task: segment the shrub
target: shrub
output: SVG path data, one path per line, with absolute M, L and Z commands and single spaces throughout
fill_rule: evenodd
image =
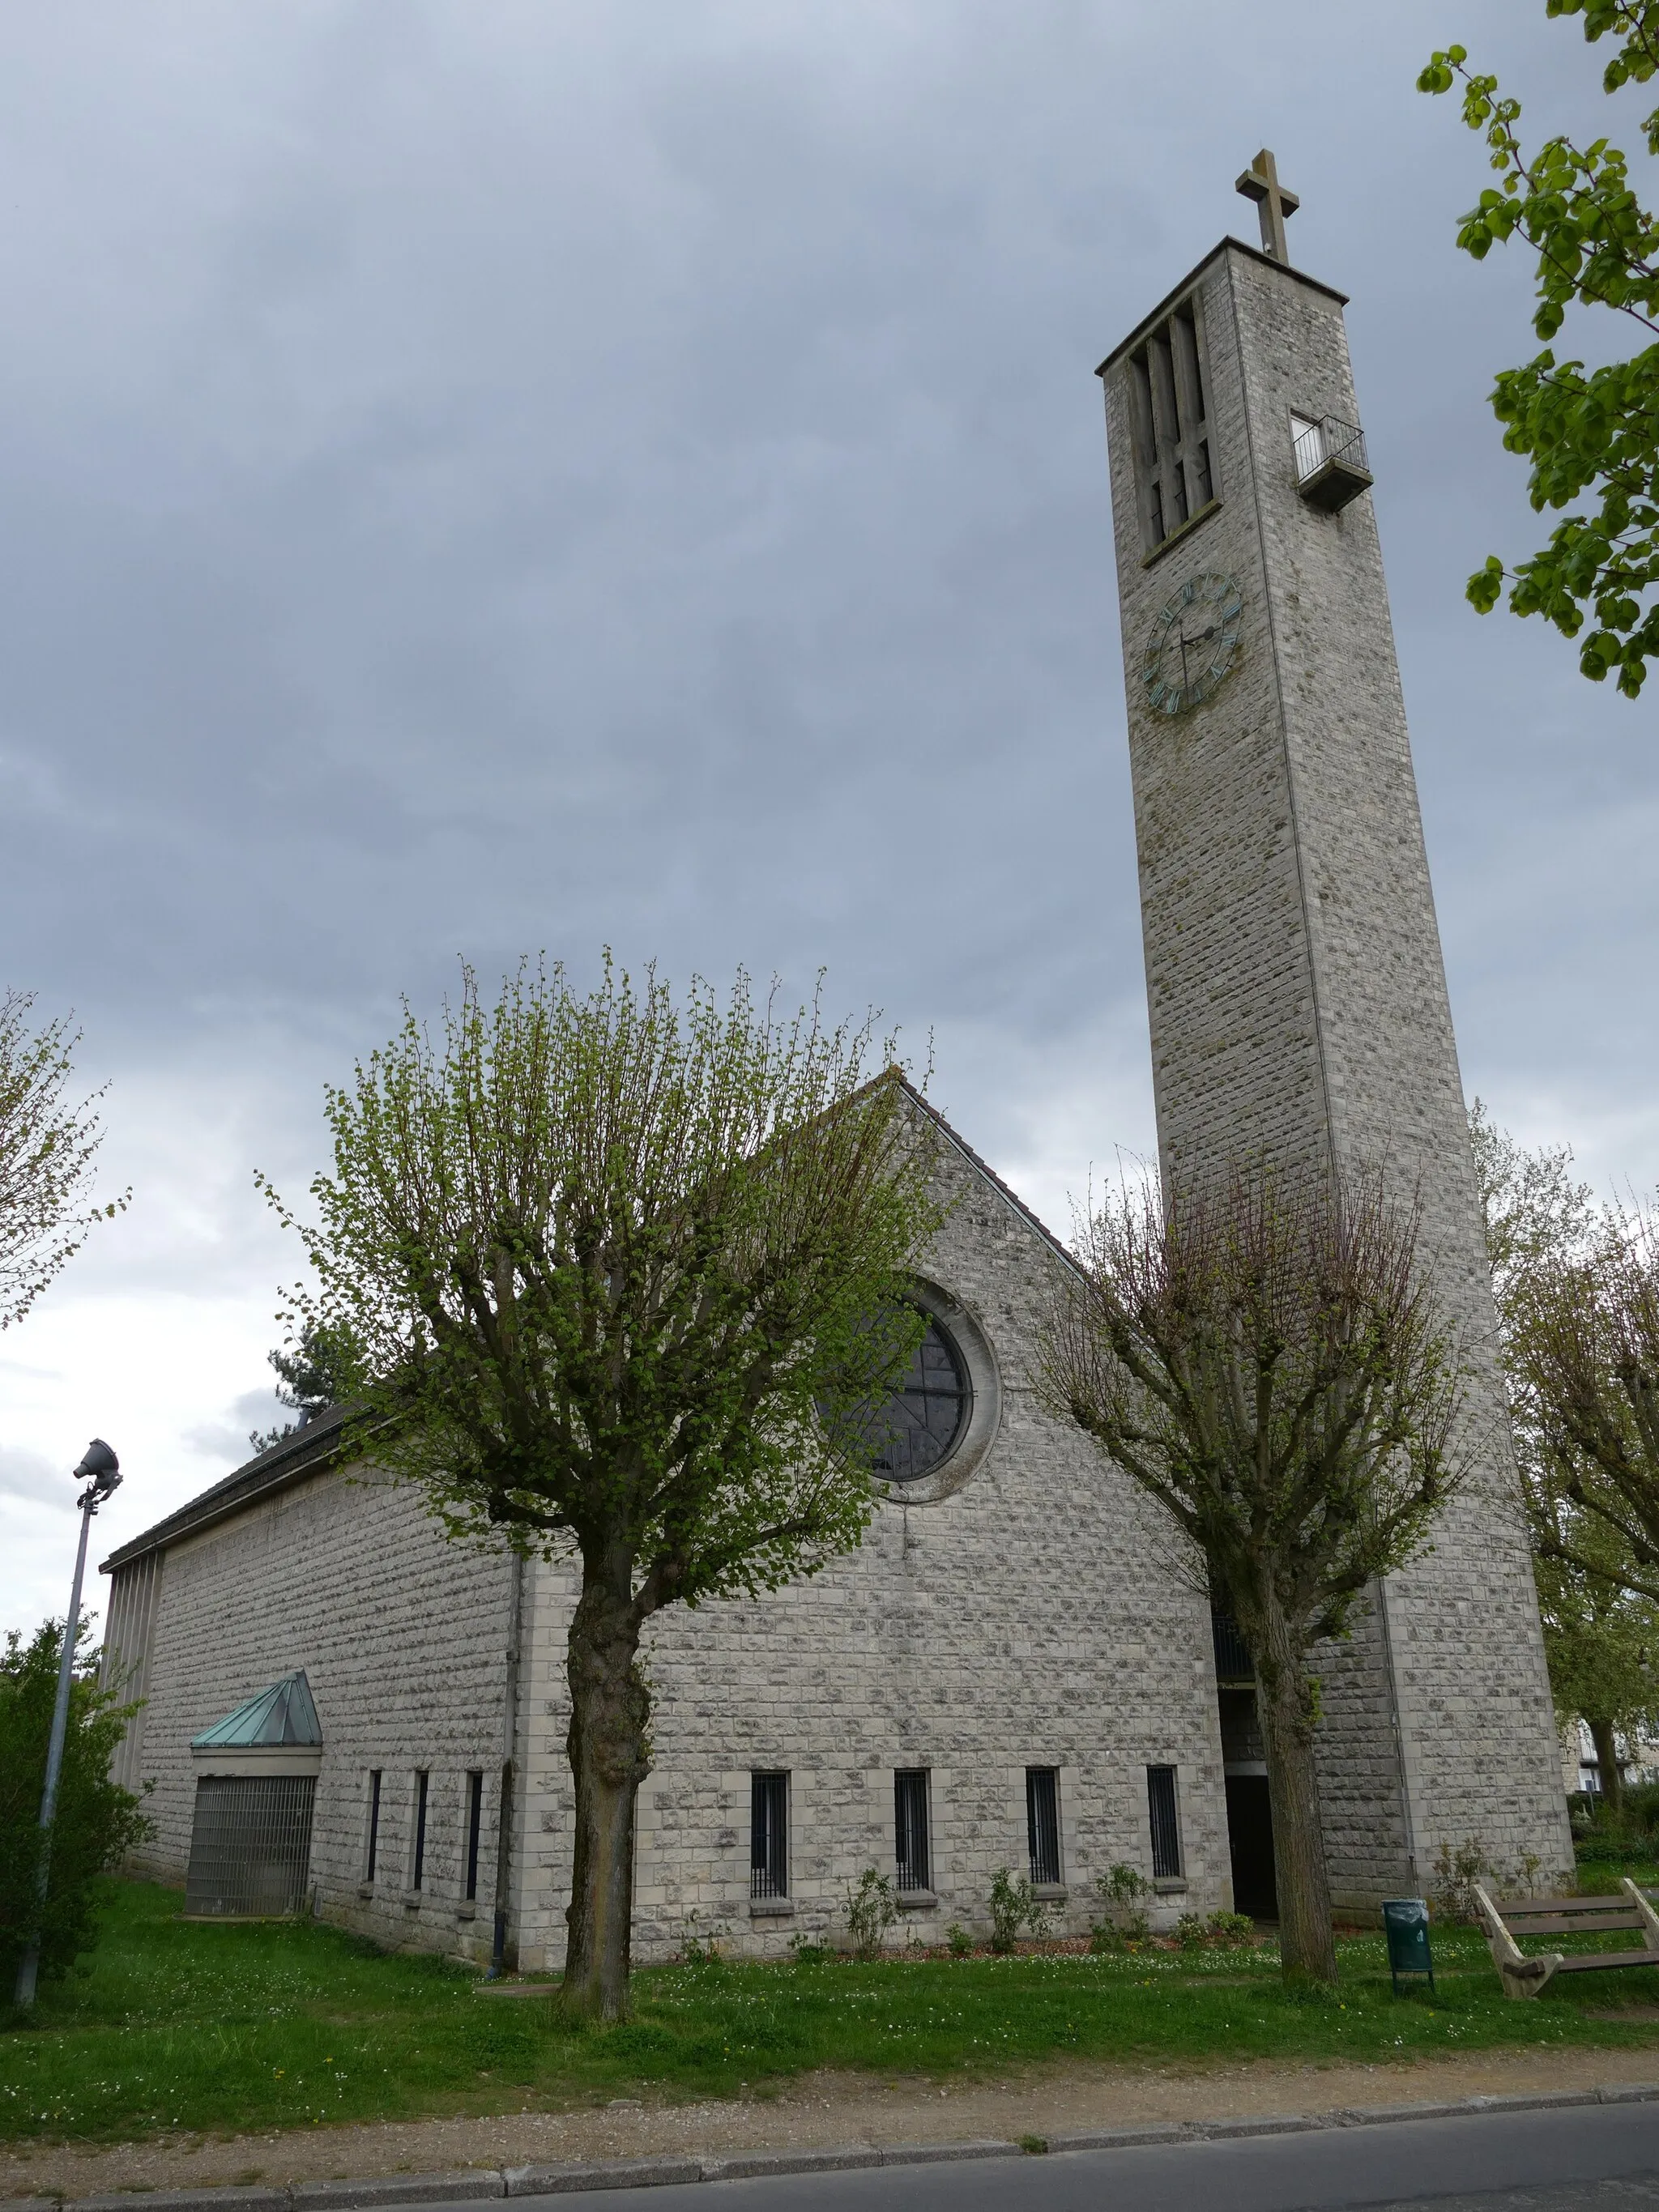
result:
M 948 1946 L 951 1956 L 964 1957 L 971 1954 L 974 1948 L 973 1937 L 961 1923 L 951 1923 L 946 1931 Z
M 1012 1952 L 1019 1930 L 1024 1927 L 1033 1938 L 1040 1939 L 1048 1933 L 1048 1908 L 1035 1898 L 1028 1876 L 1015 1876 L 1010 1869 L 1002 1868 L 994 1875 L 989 1898 L 993 1927 L 991 1948 L 994 1953 L 1005 1955 Z
M 1152 1886 L 1135 1867 L 1126 1863 L 1116 1863 L 1105 1875 L 1097 1878 L 1096 1891 L 1108 1905 L 1131 1909 L 1152 1893 Z
M 1208 1929 L 1205 1919 L 1197 1913 L 1189 1912 L 1180 1916 L 1175 1931 L 1182 1949 L 1193 1950 L 1203 1948 L 1208 1941 Z
M 1242 1913 L 1216 1911 L 1208 1917 L 1206 1927 L 1209 1942 L 1218 1948 L 1231 1948 L 1252 1939 L 1255 1934 L 1255 1925 L 1249 1916 Z
M 40 1975 L 63 1975 L 94 1939 L 93 1884 L 151 1830 L 137 1797 L 108 1780 L 108 1765 L 134 1708 L 98 1687 L 92 1654 L 81 1655 L 91 1632 L 85 1620 L 77 1626 L 76 1661 L 49 1866 L 49 1885 L 41 1932 Z M 16 1632 L 9 1634 L 0 1663 L 0 2005 L 9 2002 L 17 1967 L 33 1923 L 35 1884 L 42 1843 L 39 1818 L 62 1644 L 60 1625 L 48 1620 L 25 1646 Z
M 828 1948 L 808 1936 L 797 1934 L 790 1937 L 788 1947 L 795 1963 L 801 1966 L 815 1966 L 823 1963 L 830 1955 Z
M 1106 1909 L 1104 1920 L 1091 1923 L 1091 1949 L 1101 1954 L 1148 1939 L 1150 1925 L 1140 1900 L 1152 1895 L 1152 1884 L 1133 1866 L 1121 1862 L 1096 1881 L 1095 1889 Z
M 879 1950 L 884 1939 L 898 1917 L 894 1880 L 880 1874 L 873 1866 L 865 1869 L 856 1886 L 848 1885 L 847 1921 L 855 1951 L 860 1959 L 872 1959 Z
M 1435 1861 L 1432 1905 L 1439 1917 L 1463 1924 L 1476 1924 L 1479 1917 L 1474 1897 L 1474 1884 L 1495 1870 L 1480 1838 L 1470 1837 L 1455 1850 L 1447 1843 L 1442 1842 Z
M 719 1942 L 729 1931 L 724 1925 L 716 1923 L 705 1929 L 698 1929 L 698 1912 L 694 1909 L 687 1913 L 684 1925 L 680 1949 L 680 1958 L 684 1964 L 698 1966 L 710 1966 L 721 1964 Z

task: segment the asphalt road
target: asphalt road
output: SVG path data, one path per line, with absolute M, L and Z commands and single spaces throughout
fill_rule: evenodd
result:
M 1659 2212 L 1659 2103 L 1393 2123 L 1255 2138 L 655 2187 L 646 2192 L 591 2191 L 511 2200 L 526 2212 L 1341 2212 L 1341 2208 L 1431 2207 L 1441 2212 Z

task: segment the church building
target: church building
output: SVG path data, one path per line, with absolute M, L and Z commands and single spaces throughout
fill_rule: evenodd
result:
M 1296 207 L 1264 151 L 1238 185 L 1261 208 L 1261 246 L 1224 239 L 1103 363 L 1160 1148 L 1165 1177 L 1200 1182 L 1244 1159 L 1389 1170 L 1418 1194 L 1427 1252 L 1469 1363 L 1468 1482 L 1425 1558 L 1378 1587 L 1324 1671 L 1322 1802 L 1334 1897 L 1355 1913 L 1432 1886 L 1437 1854 L 1475 1838 L 1504 1875 L 1571 1865 L 1555 1729 L 1495 1356 L 1495 1322 L 1340 294 L 1290 266 L 1285 221 Z M 647 1628 L 654 1765 L 641 1793 L 635 1874 L 635 1956 L 661 1960 L 693 1937 L 754 1954 L 845 1932 L 848 1889 L 872 1866 L 896 1885 L 895 1944 L 987 1929 L 996 1872 L 1027 1874 L 1056 1931 L 1085 1931 L 1108 1869 L 1127 1863 L 1150 1884 L 1154 1922 L 1229 1907 L 1273 1916 L 1273 1847 L 1249 1653 L 1185 1574 L 1160 1514 L 1034 1390 L 1036 1336 L 1066 1251 L 957 1133 L 915 1098 L 936 1127 L 945 1221 L 913 1285 L 928 1331 L 896 1404 L 885 1498 L 860 1549 L 775 1595 L 659 1613 Z M 111 1557 L 106 1676 L 143 1703 L 118 1758 L 118 1779 L 154 1782 L 149 1869 L 187 1886 L 191 1911 L 310 1910 L 382 1941 L 552 1966 L 562 1960 L 573 1821 L 564 1661 L 573 1569 L 447 1543 L 416 1494 L 345 1458 L 337 1413 L 305 1425 Z

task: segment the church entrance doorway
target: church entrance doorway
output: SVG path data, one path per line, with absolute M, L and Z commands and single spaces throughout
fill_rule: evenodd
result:
M 1273 1823 L 1266 1773 L 1226 1773 L 1224 1783 L 1235 1910 L 1259 1919 L 1278 1919 Z
M 1273 1823 L 1253 1662 L 1237 1625 L 1222 1608 L 1214 1607 L 1212 1623 L 1234 1909 L 1257 1919 L 1278 1920 Z

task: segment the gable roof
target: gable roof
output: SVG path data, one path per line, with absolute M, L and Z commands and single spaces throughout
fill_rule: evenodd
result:
M 1078 1267 L 1076 1257 L 1044 1222 L 996 1173 L 902 1073 L 897 1079 L 910 1101 L 982 1180 L 988 1183 L 1018 1218 L 1032 1231 L 1073 1272 Z
M 324 1472 L 339 1455 L 354 1407 L 330 1407 L 292 1433 L 253 1457 L 226 1478 L 112 1553 L 100 1565 L 105 1574 L 200 1531 L 299 1480 Z M 888 1072 L 899 1084 L 910 1104 L 991 1189 L 1024 1226 L 1036 1234 L 1067 1267 L 1075 1271 L 1078 1262 L 1062 1242 L 1000 1178 L 900 1070 Z
M 320 1746 L 323 1741 L 316 1710 L 305 1671 L 296 1670 L 246 1701 L 191 1741 L 192 1748 L 242 1748 L 283 1746 Z

